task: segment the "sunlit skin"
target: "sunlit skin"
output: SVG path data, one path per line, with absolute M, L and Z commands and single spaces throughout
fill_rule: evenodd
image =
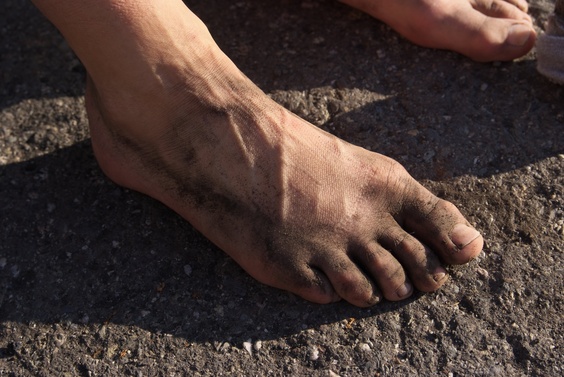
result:
M 531 50 L 535 43 L 536 37 L 531 18 L 527 13 L 528 3 L 524 0 L 366 0 L 339 0 L 365 12 L 386 23 L 399 33 L 411 41 L 421 46 L 455 51 L 481 62 L 513 60 L 524 55 Z

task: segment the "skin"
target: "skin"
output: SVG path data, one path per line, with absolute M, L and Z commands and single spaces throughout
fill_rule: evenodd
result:
M 61 31 L 88 71 L 86 102 L 94 151 L 102 169 L 117 184 L 142 192 L 168 205 L 232 257 L 250 274 L 263 283 L 292 292 L 314 302 L 327 303 L 344 299 L 357 306 L 373 305 L 382 299 L 399 300 L 409 297 L 415 288 L 427 292 L 437 290 L 449 278 L 442 264 L 463 264 L 476 257 L 482 249 L 483 239 L 453 204 L 437 198 L 412 178 L 400 164 L 386 157 L 349 144 L 313 126 L 275 103 L 248 79 L 217 46 L 203 23 L 180 1 L 170 0 L 166 2 L 103 0 L 35 0 L 36 4 Z
M 386 23 L 409 40 L 421 46 L 455 51 L 479 62 L 513 60 L 526 54 L 534 45 L 536 38 L 531 19 L 527 12 L 529 4 L 524 0 L 364 0 L 339 0 L 361 10 Z

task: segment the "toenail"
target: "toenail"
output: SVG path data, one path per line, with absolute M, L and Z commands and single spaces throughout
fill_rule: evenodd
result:
M 452 241 L 457 247 L 460 251 L 462 249 L 478 238 L 480 237 L 480 233 L 475 229 L 466 225 L 462 224 L 456 224 L 451 232 L 450 237 Z
M 509 30 L 507 39 L 507 43 L 513 46 L 519 47 L 524 45 L 528 41 L 532 34 L 532 30 L 528 25 L 520 24 L 514 24 Z
M 439 272 L 433 275 L 433 277 L 434 281 L 438 283 L 442 282 L 446 277 L 446 273 L 444 272 Z
M 437 283 L 441 283 L 446 279 L 447 275 L 447 274 L 446 270 L 442 267 L 437 267 L 435 270 L 435 271 L 432 276 L 434 281 Z
M 397 294 L 399 298 L 403 298 L 411 294 L 412 290 L 413 290 L 412 286 L 409 282 L 405 282 L 401 287 L 397 289 L 396 294 Z

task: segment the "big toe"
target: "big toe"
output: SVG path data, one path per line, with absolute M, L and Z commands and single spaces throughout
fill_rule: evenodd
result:
M 468 56 L 477 61 L 501 61 L 512 60 L 524 55 L 533 48 L 536 38 L 536 33 L 532 25 L 532 20 L 527 13 L 527 4 L 522 0 L 489 0 L 485 1 L 477 1 L 471 10 L 468 6 L 461 6 L 451 16 L 450 26 L 454 26 L 451 43 L 453 43 L 452 49 Z
M 413 40 L 425 46 L 452 50 L 467 56 L 476 61 L 503 61 L 512 60 L 526 54 L 534 46 L 536 35 L 531 19 L 517 0 L 513 3 L 499 0 L 479 1 L 475 8 L 464 2 L 453 2 L 443 9 L 435 9 L 436 13 L 424 18 L 429 23 L 420 25 L 426 32 L 411 36 Z
M 437 198 L 424 189 L 424 196 L 420 196 L 423 200 L 413 203 L 405 209 L 404 216 L 404 227 L 412 232 L 413 236 L 432 249 L 445 264 L 464 264 L 477 257 L 483 248 L 483 238 L 477 230 L 473 228 L 456 207 L 451 202 Z
M 536 34 L 530 22 L 524 21 L 517 22 L 512 20 L 492 18 L 487 18 L 480 29 L 476 30 L 469 29 L 470 36 L 467 39 L 468 43 L 460 43 L 456 48 L 462 53 L 477 61 L 507 61 L 515 59 L 524 55 L 531 50 L 534 45 L 536 38 Z

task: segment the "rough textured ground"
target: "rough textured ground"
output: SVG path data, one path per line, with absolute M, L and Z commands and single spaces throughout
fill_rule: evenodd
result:
M 2 0 L 0 10 L 0 376 L 32 376 L 312 375 L 317 376 L 558 376 L 564 374 L 563 271 L 564 227 L 564 90 L 536 74 L 534 52 L 514 63 L 478 64 L 452 53 L 423 49 L 407 43 L 382 24 L 332 1 L 271 0 L 267 1 L 190 0 L 190 5 L 207 23 L 223 49 L 273 98 L 313 123 L 356 144 L 392 156 L 439 195 L 455 202 L 484 234 L 487 242 L 483 256 L 467 266 L 451 269 L 452 280 L 436 294 L 419 294 L 404 303 L 385 303 L 370 309 L 358 309 L 344 303 L 321 307 L 255 282 L 225 255 L 168 209 L 146 197 L 117 187 L 103 177 L 92 155 L 83 105 L 84 70 L 58 34 L 27 1 Z M 536 25 L 541 28 L 554 2 L 533 0 L 530 9 Z

